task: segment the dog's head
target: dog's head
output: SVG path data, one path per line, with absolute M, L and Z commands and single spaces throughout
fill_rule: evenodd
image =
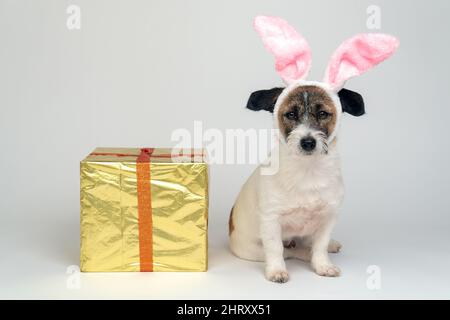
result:
M 276 17 L 259 16 L 255 20 L 254 25 L 267 49 L 275 56 L 277 71 L 288 86 L 284 88 L 275 88 L 268 90 L 260 90 L 251 94 L 246 107 L 254 111 L 265 110 L 274 113 L 275 127 L 279 129 L 282 137 L 292 151 L 301 154 L 327 153 L 328 146 L 336 136 L 340 121 L 343 112 L 359 117 L 365 113 L 364 102 L 360 94 L 343 88 L 346 81 L 351 78 L 365 72 L 392 55 L 398 46 L 398 40 L 391 36 L 383 34 L 361 34 L 351 38 L 341 44 L 332 56 L 328 65 L 323 82 L 306 81 L 305 79 L 309 71 L 311 63 L 311 54 L 308 42 L 285 21 Z
M 343 88 L 336 94 L 321 83 L 301 81 L 303 82 L 284 88 L 275 88 L 267 90 L 260 90 L 251 94 L 247 104 L 247 108 L 256 111 L 265 110 L 274 114 L 275 127 L 280 130 L 281 137 L 293 152 L 305 155 L 310 155 L 316 153 L 328 153 L 328 144 L 332 142 L 337 133 L 342 112 L 346 112 L 354 116 L 360 116 L 365 113 L 363 97 L 359 94 Z

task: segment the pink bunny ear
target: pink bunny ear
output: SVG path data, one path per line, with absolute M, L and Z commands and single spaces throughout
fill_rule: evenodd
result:
M 277 17 L 259 16 L 254 19 L 254 27 L 260 36 L 266 48 L 275 56 L 276 64 L 276 70 L 285 82 L 289 84 L 297 80 L 304 79 L 307 75 L 309 71 L 311 63 L 311 53 L 310 48 L 306 40 L 291 26 L 284 20 Z
M 345 41 L 336 49 L 329 62 L 324 81 L 337 91 L 341 89 L 344 85 L 346 80 L 359 75 L 367 71 L 391 56 L 395 51 L 400 43 L 395 37 L 385 34 L 373 33 L 371 34 L 363 34 L 357 35 Z

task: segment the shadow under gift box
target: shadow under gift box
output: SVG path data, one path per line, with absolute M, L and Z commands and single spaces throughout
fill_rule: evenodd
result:
M 207 271 L 208 181 L 208 168 L 205 162 L 204 150 L 192 150 L 188 153 L 172 156 L 172 149 L 134 148 L 97 148 L 80 163 L 81 244 L 80 267 L 83 272 L 157 271 Z

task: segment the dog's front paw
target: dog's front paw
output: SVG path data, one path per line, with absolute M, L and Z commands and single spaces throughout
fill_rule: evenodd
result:
M 337 277 L 339 276 L 341 272 L 339 268 L 336 266 L 332 264 L 321 264 L 313 267 L 316 274 L 321 275 L 319 276 L 333 277 Z
M 267 280 L 278 283 L 284 283 L 288 281 L 289 279 L 289 275 L 287 271 L 285 270 L 268 270 L 266 269 L 265 275 Z

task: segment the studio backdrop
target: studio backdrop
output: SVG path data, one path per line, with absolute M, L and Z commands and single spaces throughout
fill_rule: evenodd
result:
M 353 1 L 209 1 L 205 0 L 133 1 L 16 1 L 0 0 L 0 166 L 2 170 L 0 189 L 0 298 L 250 298 L 448 298 L 450 258 L 448 254 L 450 218 L 449 121 L 450 117 L 449 66 L 450 46 L 448 39 L 450 4 L 447 0 L 419 1 Z M 265 112 L 253 112 L 245 108 L 249 96 L 253 91 L 285 85 L 275 71 L 273 57 L 265 49 L 252 25 L 254 17 L 261 14 L 282 17 L 291 23 L 308 41 L 312 49 L 313 63 L 309 78 L 321 80 L 330 55 L 342 41 L 358 33 L 378 32 L 392 34 L 400 40 L 400 47 L 392 58 L 368 73 L 347 82 L 346 88 L 359 92 L 365 98 L 366 114 L 357 118 L 343 114 L 339 142 L 346 196 L 333 237 L 343 244 L 342 252 L 331 258 L 343 270 L 342 277 L 330 279 L 316 276 L 304 262 L 288 260 L 291 281 L 281 286 L 264 280 L 262 264 L 238 259 L 228 250 L 228 219 L 231 208 L 242 185 L 270 148 L 270 130 L 273 126 L 272 114 Z M 209 265 L 206 273 L 85 274 L 78 272 L 80 248 L 80 160 L 97 147 L 171 147 L 189 143 L 214 150 L 215 162 L 209 165 Z M 255 157 L 235 143 L 238 130 L 254 132 L 262 146 Z

